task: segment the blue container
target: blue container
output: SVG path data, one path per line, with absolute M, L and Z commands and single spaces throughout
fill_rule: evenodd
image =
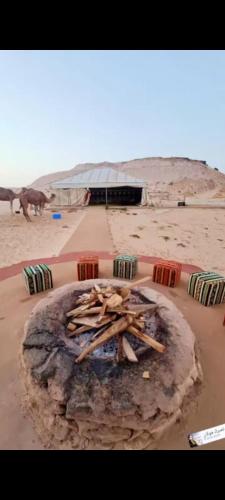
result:
M 53 215 L 52 213 L 52 218 L 55 219 L 61 219 L 62 218 L 61 213 L 54 213 Z

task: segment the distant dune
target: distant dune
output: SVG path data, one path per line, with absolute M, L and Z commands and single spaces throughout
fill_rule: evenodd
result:
M 51 183 L 69 176 L 95 168 L 103 168 L 106 166 L 123 171 L 135 177 L 141 178 L 147 181 L 149 186 L 149 191 L 159 191 L 168 192 L 170 195 L 179 193 L 189 196 L 193 196 L 204 193 L 207 193 L 209 197 L 217 197 L 217 191 L 220 198 L 225 191 L 225 175 L 214 168 L 207 165 L 206 161 L 195 160 L 187 158 L 173 157 L 168 158 L 154 157 L 138 159 L 115 163 L 106 162 L 98 163 L 89 163 L 79 164 L 69 170 L 57 172 L 40 177 L 35 182 L 30 185 L 34 188 L 45 189 L 49 189 Z

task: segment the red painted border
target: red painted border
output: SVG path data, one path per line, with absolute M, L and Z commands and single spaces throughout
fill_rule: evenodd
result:
M 6 279 L 14 276 L 18 274 L 22 271 L 24 267 L 37 264 L 41 262 L 48 264 L 54 264 L 68 262 L 73 261 L 77 261 L 80 257 L 88 255 L 96 255 L 102 260 L 112 260 L 114 256 L 119 253 L 100 252 L 92 251 L 94 252 L 86 251 L 81 252 L 73 252 L 60 255 L 56 257 L 50 257 L 44 258 L 34 259 L 27 261 L 23 261 L 4 268 L 0 268 L 0 282 Z M 203 271 L 200 267 L 184 263 L 182 263 L 182 271 L 190 274 L 194 272 Z M 154 264 L 160 257 L 146 256 L 138 256 L 139 262 Z

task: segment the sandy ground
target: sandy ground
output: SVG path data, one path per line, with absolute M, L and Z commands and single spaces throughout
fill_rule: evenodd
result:
M 207 270 L 213 270 L 225 273 L 225 209 L 197 208 L 190 208 L 186 207 L 167 209 L 134 209 L 129 208 L 127 211 L 111 209 L 107 211 L 108 221 L 112 237 L 116 248 L 118 252 L 122 253 L 157 256 L 167 259 L 173 259 L 192 264 L 194 264 Z
M 0 267 L 7 266 L 25 260 L 46 257 L 57 256 L 61 250 L 85 216 L 85 210 L 78 210 L 72 213 L 62 212 L 62 220 L 53 220 L 51 211 L 45 210 L 42 216 L 34 216 L 31 214 L 32 223 L 28 223 L 22 214 L 10 215 L 9 207 L 9 203 L 5 202 L 0 202 Z M 15 200 L 14 205 L 14 210 L 17 210 L 19 201 Z

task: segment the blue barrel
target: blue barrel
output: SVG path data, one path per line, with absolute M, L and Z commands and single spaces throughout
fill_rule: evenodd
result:
M 54 213 L 53 215 L 52 213 L 52 218 L 55 219 L 61 219 L 62 217 L 61 213 Z

